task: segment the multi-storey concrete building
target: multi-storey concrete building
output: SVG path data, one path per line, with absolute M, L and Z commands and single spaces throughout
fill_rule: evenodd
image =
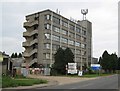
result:
M 78 20 L 77 22 L 74 22 L 66 18 L 61 15 L 50 10 L 46 10 L 26 16 L 26 22 L 24 22 L 24 29 L 25 27 L 27 31 L 23 33 L 23 38 L 24 36 L 26 40 L 27 41 L 23 42 L 23 46 L 25 49 L 25 50 L 23 54 L 26 63 L 30 66 L 34 63 L 37 62 L 40 64 L 47 65 L 47 67 L 54 63 L 54 55 L 59 47 L 61 47 L 64 49 L 68 47 L 71 49 L 74 54 L 75 57 L 74 60 L 78 65 L 79 66 L 86 64 L 88 64 L 87 65 L 91 63 L 91 50 L 92 32 L 92 23 L 87 20 L 81 20 L 83 21 Z

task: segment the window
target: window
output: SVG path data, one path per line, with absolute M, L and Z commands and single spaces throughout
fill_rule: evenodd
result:
M 86 38 L 85 37 L 81 37 L 81 40 L 84 42 L 86 42 Z
M 58 32 L 60 32 L 60 28 L 59 28 L 55 26 L 53 26 L 53 31 L 60 33 Z
M 45 37 L 46 39 L 50 39 L 50 34 L 45 33 Z
M 53 44 L 52 47 L 53 50 L 57 50 L 59 47 L 59 45 L 57 45 Z
M 74 26 L 72 25 L 70 25 L 70 29 L 73 30 L 74 30 Z
M 67 31 L 63 29 L 61 31 L 62 34 L 67 35 Z
M 86 55 L 86 51 L 82 51 L 81 53 L 83 57 L 84 56 Z
M 56 17 L 53 17 L 53 22 L 57 23 L 55 24 L 60 24 L 60 19 Z
M 75 38 L 74 37 L 74 33 L 69 32 L 69 37 Z
M 76 32 L 80 33 L 80 28 L 76 28 Z
M 61 38 L 61 42 L 66 43 L 67 43 L 67 39 L 65 38 Z
M 62 20 L 62 25 L 66 27 L 68 27 L 68 26 L 67 22 L 63 21 Z
M 80 57 L 77 57 L 76 60 L 78 63 L 80 61 Z
M 68 44 L 74 45 L 74 41 L 70 40 L 68 40 Z
M 76 34 L 76 39 L 79 39 L 80 41 L 81 37 L 81 36 Z
M 45 48 L 48 49 L 50 49 L 50 44 L 46 43 L 48 44 L 45 44 Z
M 82 49 L 83 48 L 86 48 L 86 44 L 81 44 Z
M 81 51 L 80 50 L 76 50 L 76 54 L 81 54 Z
M 45 56 L 46 59 L 50 59 L 50 53 L 46 53 Z
M 45 15 L 45 19 L 48 20 L 52 19 L 51 18 L 51 15 Z
M 76 46 L 80 47 L 80 43 L 79 42 L 75 42 L 75 46 Z
M 60 41 L 60 37 L 55 35 L 52 35 L 52 40 L 56 41 Z
M 51 25 L 49 24 L 45 24 L 44 27 L 45 25 L 45 29 L 51 29 Z
M 34 17 L 34 20 L 38 20 L 39 17 Z
M 82 35 L 86 35 L 86 31 L 84 30 L 82 30 Z

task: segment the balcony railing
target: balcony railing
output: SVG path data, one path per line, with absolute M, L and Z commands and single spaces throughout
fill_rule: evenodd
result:
M 37 49 L 35 49 L 30 52 L 25 51 L 23 54 L 24 57 L 29 57 L 35 53 L 37 53 Z
M 29 36 L 27 37 L 29 37 L 35 34 L 38 34 L 38 30 L 34 30 L 31 32 L 23 32 L 23 37 Z
M 37 58 L 34 58 L 31 62 L 30 60 L 29 66 L 30 66 L 36 62 L 37 62 Z
M 38 20 L 34 20 L 36 21 L 28 22 L 24 22 L 23 26 L 26 27 L 24 28 L 30 27 L 34 25 L 38 25 Z
M 23 47 L 25 47 L 30 46 L 36 43 L 38 43 L 38 39 L 35 39 L 30 42 L 25 41 L 27 42 L 23 42 L 23 45 L 22 43 Z

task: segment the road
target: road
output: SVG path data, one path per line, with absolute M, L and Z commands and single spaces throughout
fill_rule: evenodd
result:
M 98 79 L 90 80 L 76 83 L 65 85 L 54 86 L 50 87 L 40 88 L 35 88 L 38 89 L 117 89 L 118 87 L 118 76 L 116 75 L 111 75 L 113 76 L 101 77 Z
M 51 91 L 53 91 L 53 89 L 56 91 L 55 89 L 61 89 L 60 91 L 72 91 L 70 90 L 74 91 L 76 89 L 94 89 L 92 91 L 95 89 L 109 89 L 108 91 L 110 91 L 110 89 L 119 89 L 118 88 L 118 75 L 113 75 L 111 76 L 101 77 L 97 79 L 89 80 L 81 82 L 73 83 L 72 84 L 60 85 L 53 86 L 40 88 L 39 87 L 37 88 L 32 89 L 20 90 L 16 90 L 19 91 L 48 91 L 49 88 L 49 90 L 52 89 Z M 14 91 L 13 89 L 12 91 Z M 56 90 L 58 91 L 60 90 Z

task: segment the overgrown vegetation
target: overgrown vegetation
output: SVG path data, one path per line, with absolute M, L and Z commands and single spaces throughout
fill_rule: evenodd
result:
M 8 76 L 3 76 L 2 79 L 2 88 L 8 87 L 12 87 L 23 86 L 31 86 L 35 84 L 39 84 L 48 83 L 46 82 L 48 81 L 39 79 L 27 78 L 22 76 L 18 76 L 14 78 L 12 78 Z

